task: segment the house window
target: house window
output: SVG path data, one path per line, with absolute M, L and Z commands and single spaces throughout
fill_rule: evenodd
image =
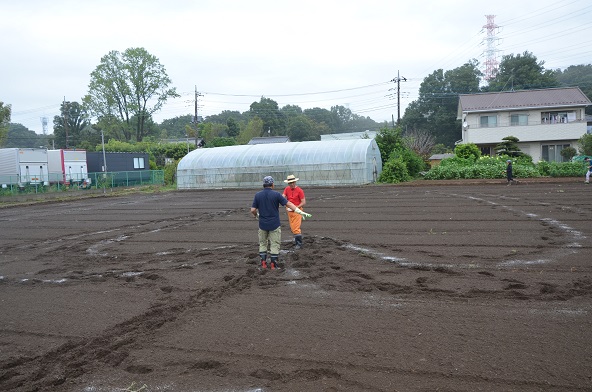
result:
M 549 162 L 563 162 L 567 161 L 561 156 L 561 151 L 566 148 L 571 146 L 568 144 L 564 144 L 562 145 L 542 145 L 542 160 Z
M 489 115 L 490 116 L 481 116 L 480 119 L 480 126 L 483 127 L 496 127 L 497 125 L 497 116 L 493 116 Z
M 145 168 L 145 164 L 144 159 L 143 157 L 137 157 L 139 158 L 134 158 L 134 169 L 143 169 Z
M 575 111 L 555 111 L 551 112 L 541 112 L 541 124 L 549 124 L 566 123 L 576 121 L 576 115 Z
M 494 151 L 492 146 L 482 146 L 480 147 L 481 155 L 484 156 L 492 156 L 494 155 Z
M 510 117 L 510 122 L 511 126 L 524 126 L 528 125 L 528 115 L 524 114 L 512 114 Z

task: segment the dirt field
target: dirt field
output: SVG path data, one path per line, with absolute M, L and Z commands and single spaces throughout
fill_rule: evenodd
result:
M 279 272 L 258 268 L 256 222 L 248 213 L 255 190 L 192 191 L 91 198 L 0 209 L 0 391 L 207 391 L 211 392 L 288 391 L 592 391 L 592 188 L 579 181 L 527 183 L 507 187 L 500 180 L 485 184 L 327 188 L 305 188 L 312 219 L 303 223 L 305 248 L 294 252 L 286 217 L 282 212 L 283 248 Z

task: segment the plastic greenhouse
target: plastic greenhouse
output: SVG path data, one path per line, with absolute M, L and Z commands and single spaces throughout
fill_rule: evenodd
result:
M 290 174 L 296 175 L 302 184 L 308 186 L 346 186 L 368 184 L 376 181 L 382 170 L 382 162 L 378 147 L 374 139 L 319 141 L 247 145 L 195 149 L 182 158 L 177 167 L 177 189 L 202 189 L 248 187 L 261 188 L 263 176 L 272 175 L 278 184 L 283 184 L 283 180 Z

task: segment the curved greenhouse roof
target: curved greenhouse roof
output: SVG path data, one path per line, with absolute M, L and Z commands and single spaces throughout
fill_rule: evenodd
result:
M 382 163 L 378 147 L 374 139 L 296 142 L 277 144 L 260 144 L 196 149 L 182 158 L 177 167 L 177 189 L 193 189 L 251 187 L 258 188 L 262 186 L 263 176 L 272 175 L 278 184 L 290 174 L 294 174 L 307 186 L 325 186 L 360 185 L 375 182 L 382 171 Z

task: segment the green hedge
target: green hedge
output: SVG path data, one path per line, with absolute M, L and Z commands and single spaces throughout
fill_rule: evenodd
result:
M 475 160 L 456 157 L 445 159 L 437 166 L 431 169 L 425 174 L 424 178 L 430 180 L 453 179 L 488 179 L 505 178 L 506 160 L 509 158 L 505 156 L 497 157 L 491 157 L 485 156 Z M 581 162 L 567 162 L 563 163 L 542 161 L 534 165 L 529 157 L 525 158 L 511 158 L 513 161 L 513 173 L 515 178 L 529 178 L 545 176 L 558 177 L 576 177 L 584 175 L 586 170 Z

